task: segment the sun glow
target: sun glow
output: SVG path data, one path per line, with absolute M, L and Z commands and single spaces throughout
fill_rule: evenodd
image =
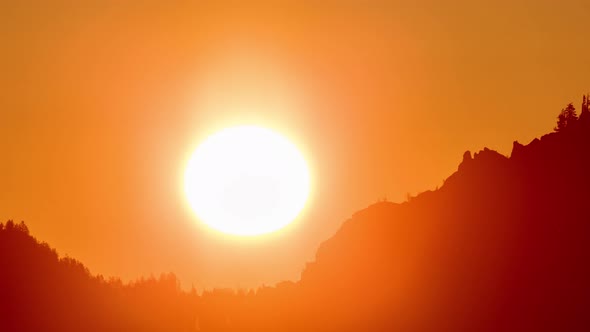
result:
M 212 228 L 227 234 L 250 236 L 269 233 L 282 228 L 294 220 L 303 208 L 309 194 L 310 186 L 310 179 L 308 167 L 302 155 L 294 145 L 282 136 L 268 129 L 252 126 L 239 126 L 225 129 L 207 138 L 194 152 L 186 169 L 184 183 L 186 195 L 191 206 L 198 218 Z

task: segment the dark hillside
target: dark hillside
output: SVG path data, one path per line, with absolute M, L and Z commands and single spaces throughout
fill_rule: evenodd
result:
M 175 275 L 162 275 L 159 279 L 151 278 L 124 285 L 120 280 L 113 278 L 106 280 L 101 276 L 92 276 L 80 262 L 70 258 L 59 258 L 57 253 L 45 243 L 40 243 L 28 233 L 25 223 L 16 224 L 10 221 L 5 224 L 0 224 L 0 331 L 100 331 L 123 330 L 131 331 L 142 330 L 187 330 L 193 326 L 194 314 L 190 308 L 195 306 L 194 297 L 180 292 Z
M 91 275 L 83 265 L 74 259 L 58 257 L 56 252 L 32 237 L 24 224 L 0 224 L 0 331 L 293 331 L 590 331 L 590 164 L 590 116 L 586 106 L 579 119 L 570 111 L 561 115 L 556 131 L 524 145 L 515 142 L 510 158 L 486 148 L 475 154 L 465 153 L 457 171 L 448 178 L 440 189 L 423 193 L 401 204 L 380 202 L 354 214 L 335 235 L 320 246 L 315 261 L 308 264 L 297 282 L 283 282 L 273 287 L 262 287 L 255 291 L 213 290 L 199 296 L 182 292 L 172 274 L 123 285 L 120 280 Z
M 401 327 L 412 330 L 487 331 L 510 330 L 529 331 L 590 330 L 590 317 L 585 309 L 590 307 L 590 144 L 590 127 L 583 112 L 582 118 L 564 130 L 546 135 L 525 146 L 515 142 L 510 159 L 486 148 L 473 156 L 467 151 L 457 171 L 447 179 L 440 190 L 424 193 L 403 204 L 379 203 L 357 213 L 330 239 L 319 248 L 316 261 L 308 266 L 302 275 L 301 285 L 317 296 L 324 296 L 331 304 L 334 323 L 339 316 L 351 317 L 341 326 Z

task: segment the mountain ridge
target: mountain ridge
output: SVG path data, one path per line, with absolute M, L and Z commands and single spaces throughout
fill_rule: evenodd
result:
M 547 134 L 524 145 L 514 142 L 510 157 L 486 148 L 472 155 L 467 150 L 456 172 L 450 175 L 439 189 L 422 193 L 401 204 L 382 202 L 374 204 L 356 213 L 329 239 L 320 245 L 314 261 L 302 273 L 301 283 L 344 278 L 343 285 L 377 285 L 384 295 L 359 294 L 357 299 L 375 303 L 374 310 L 357 323 L 379 328 L 390 327 L 392 312 L 380 312 L 385 305 L 395 306 L 407 300 L 390 301 L 395 297 L 422 296 L 413 306 L 403 305 L 406 316 L 415 317 L 409 319 L 401 318 L 403 328 L 413 331 L 435 326 L 441 331 L 446 321 L 449 330 L 463 329 L 484 331 L 510 327 L 512 323 L 521 324 L 524 329 L 550 330 L 571 324 L 574 330 L 583 317 L 573 315 L 566 322 L 553 312 L 572 315 L 576 309 L 588 303 L 588 287 L 583 285 L 580 276 L 590 277 L 589 268 L 581 263 L 590 256 L 590 247 L 584 244 L 590 237 L 590 213 L 585 207 L 590 200 L 590 159 L 587 153 L 590 149 L 590 128 L 587 113 L 583 113 L 579 120 L 560 132 Z M 547 303 L 531 304 L 529 300 L 543 293 L 549 298 L 561 299 L 566 294 L 576 299 L 570 306 Z M 320 286 L 311 286 L 317 292 L 329 292 L 334 299 L 346 286 L 331 288 L 330 283 L 320 282 Z M 561 278 L 568 278 L 579 290 L 579 295 L 560 283 Z M 348 277 L 356 271 L 363 271 L 362 278 Z M 534 313 L 555 319 L 535 320 Z M 436 316 L 431 326 L 420 323 Z M 407 291 L 418 283 L 425 289 Z M 455 300 L 451 307 L 439 298 Z M 511 317 L 500 319 L 499 315 L 511 311 Z M 423 310 L 430 311 L 430 316 L 419 314 Z M 506 288 L 515 298 L 507 298 Z
M 68 258 L 59 258 L 55 250 L 33 238 L 24 224 L 0 224 L 0 324 L 6 330 L 32 331 L 38 329 L 68 331 L 82 330 L 97 331 L 120 329 L 136 331 L 243 331 L 258 330 L 295 331 L 358 331 L 585 331 L 590 329 L 590 319 L 586 313 L 590 303 L 590 206 L 590 119 L 586 108 L 578 119 L 567 121 L 568 125 L 523 145 L 515 141 L 510 157 L 486 148 L 473 154 L 466 150 L 456 171 L 448 177 L 440 188 L 423 192 L 403 203 L 378 202 L 353 214 L 333 236 L 320 244 L 314 260 L 306 265 L 299 281 L 278 283 L 275 287 L 261 287 L 255 291 L 212 290 L 201 294 L 182 292 L 175 277 L 170 275 L 124 284 L 119 280 L 90 275 L 81 262 Z

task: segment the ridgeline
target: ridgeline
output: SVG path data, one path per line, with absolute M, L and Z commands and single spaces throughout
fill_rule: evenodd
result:
M 71 258 L 59 258 L 56 252 L 30 235 L 25 224 L 9 222 L 0 225 L 0 331 L 303 331 L 590 331 L 590 325 L 590 173 L 590 114 L 585 96 L 580 117 L 569 106 L 560 113 L 555 131 L 524 145 L 515 141 L 511 155 L 507 157 L 487 148 L 474 154 L 467 151 L 456 172 L 448 177 L 440 189 L 425 192 L 402 203 L 380 202 L 356 213 L 329 239 L 319 246 L 315 261 L 308 264 L 297 282 L 282 282 L 273 287 L 262 287 L 255 291 L 215 290 L 201 294 L 181 291 L 176 276 L 169 274 L 125 284 L 118 280 L 91 275 L 81 263 Z

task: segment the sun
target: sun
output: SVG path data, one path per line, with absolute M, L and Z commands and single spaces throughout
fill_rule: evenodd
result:
M 247 236 L 260 235 L 279 230 L 293 221 L 304 207 L 309 195 L 310 187 L 310 175 L 306 161 L 296 146 L 283 136 L 269 129 L 255 126 L 239 126 L 225 129 L 209 137 L 198 146 L 187 165 L 184 180 L 184 189 L 190 205 L 199 219 L 212 228 L 221 232 L 234 235 Z

